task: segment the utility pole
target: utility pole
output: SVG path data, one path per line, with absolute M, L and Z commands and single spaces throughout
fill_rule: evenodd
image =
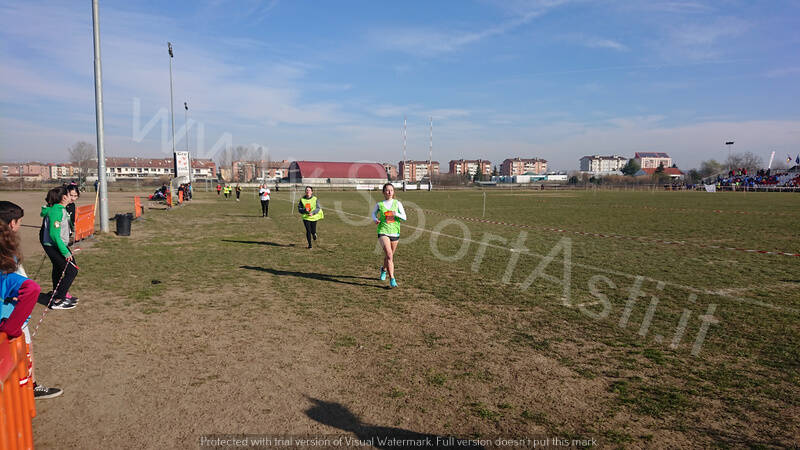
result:
M 95 95 L 96 105 L 96 124 L 98 167 L 98 181 L 100 212 L 99 219 L 101 232 L 106 233 L 110 232 L 109 222 L 106 166 L 104 152 L 104 135 L 103 112 L 102 87 L 102 71 L 100 45 L 99 12 L 98 0 L 92 0 L 93 26 L 94 55 Z
M 189 136 L 188 113 L 188 102 L 184 102 L 185 114 L 186 139 L 186 146 L 187 156 L 189 164 L 189 182 L 191 183 L 193 179 L 193 168 L 192 168 L 189 146 L 190 134 Z
M 407 136 L 407 121 L 404 115 L 403 136 L 403 181 L 405 186 L 406 176 L 406 172 L 408 165 L 406 156 Z
M 432 116 L 430 116 L 430 137 L 429 156 L 428 173 L 429 183 L 428 190 L 430 191 L 432 188 L 432 177 L 433 173 L 432 158 L 433 136 L 433 130 L 432 132 L 433 127 Z
M 733 140 L 729 140 L 731 141 L 726 141 L 725 143 L 728 148 L 729 152 L 729 156 L 728 160 L 729 166 L 729 170 L 732 170 L 731 150 L 732 146 L 733 146 L 735 141 Z

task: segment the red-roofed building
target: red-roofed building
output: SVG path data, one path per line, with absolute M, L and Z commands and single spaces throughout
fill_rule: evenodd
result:
M 664 173 L 670 176 L 670 178 L 683 178 L 684 175 L 679 169 L 671 167 L 664 167 Z M 651 176 L 655 174 L 658 169 L 656 168 L 642 168 L 634 175 L 637 176 L 647 175 Z
M 672 167 L 673 163 L 671 158 L 668 154 L 661 152 L 636 152 L 634 158 L 639 164 L 640 168 L 644 169 L 649 168 L 657 168 L 661 165 L 666 168 Z
M 14 178 L 18 179 L 21 177 L 26 181 L 38 181 L 50 179 L 50 169 L 48 165 L 38 162 L 33 162 L 15 163 L 2 163 L 2 178 Z
M 383 165 L 378 163 L 348 162 L 295 161 L 294 161 L 289 165 L 289 181 L 293 183 L 318 184 L 331 183 L 378 184 L 388 182 L 387 174 Z
M 523 158 L 518 157 L 514 158 L 509 158 L 503 161 L 500 168 L 500 174 L 504 176 L 529 175 L 544 174 L 547 172 L 547 161 L 539 158 Z
M 461 159 L 457 160 L 449 160 L 449 173 L 452 175 L 464 175 L 475 176 L 476 174 L 487 175 L 491 176 L 492 170 L 492 165 L 490 161 L 478 159 L 479 160 L 468 160 Z

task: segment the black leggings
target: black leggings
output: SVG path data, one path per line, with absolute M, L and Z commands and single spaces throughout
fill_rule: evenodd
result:
M 269 200 L 261 200 L 262 214 L 262 216 L 268 216 L 268 212 Z
M 54 298 L 57 301 L 65 299 L 67 293 L 78 273 L 75 264 L 68 264 L 65 257 L 60 252 L 57 247 L 43 245 L 44 250 L 50 259 L 53 265 L 52 274 L 53 290 L 55 291 Z M 73 263 L 75 262 L 73 256 Z
M 312 239 L 312 235 L 316 235 L 316 229 L 317 221 L 313 221 L 303 220 L 304 225 L 306 230 L 306 236 L 308 243 L 309 246 L 311 246 Z

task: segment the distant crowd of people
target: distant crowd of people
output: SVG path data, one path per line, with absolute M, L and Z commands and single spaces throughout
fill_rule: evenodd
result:
M 236 201 L 240 201 L 240 197 L 241 195 L 242 189 L 238 183 L 233 187 L 226 183 L 221 184 L 216 184 L 216 190 L 219 197 L 221 192 L 226 200 L 232 197 L 232 193 L 236 193 L 235 194 Z
M 762 186 L 782 186 L 793 187 L 800 186 L 800 173 L 793 177 L 788 177 L 788 172 L 773 172 L 769 169 L 764 169 L 758 170 L 755 174 L 749 173 L 746 168 L 740 168 L 735 170 L 730 170 L 726 176 L 718 175 L 715 182 L 718 187 L 745 187 L 752 188 Z

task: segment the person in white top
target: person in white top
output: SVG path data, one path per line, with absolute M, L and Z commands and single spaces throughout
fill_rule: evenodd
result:
M 397 287 L 397 283 L 395 279 L 393 255 L 395 254 L 400 235 L 400 222 L 408 220 L 402 204 L 394 198 L 394 186 L 390 183 L 386 183 L 383 187 L 383 193 L 385 200 L 376 204 L 372 212 L 372 219 L 374 223 L 378 225 L 377 230 L 379 242 L 384 251 L 385 255 L 379 278 L 383 281 L 389 274 L 391 288 Z
M 259 189 L 259 194 L 261 203 L 262 211 L 262 217 L 268 217 L 268 211 L 270 196 L 270 191 L 265 184 L 262 184 Z

